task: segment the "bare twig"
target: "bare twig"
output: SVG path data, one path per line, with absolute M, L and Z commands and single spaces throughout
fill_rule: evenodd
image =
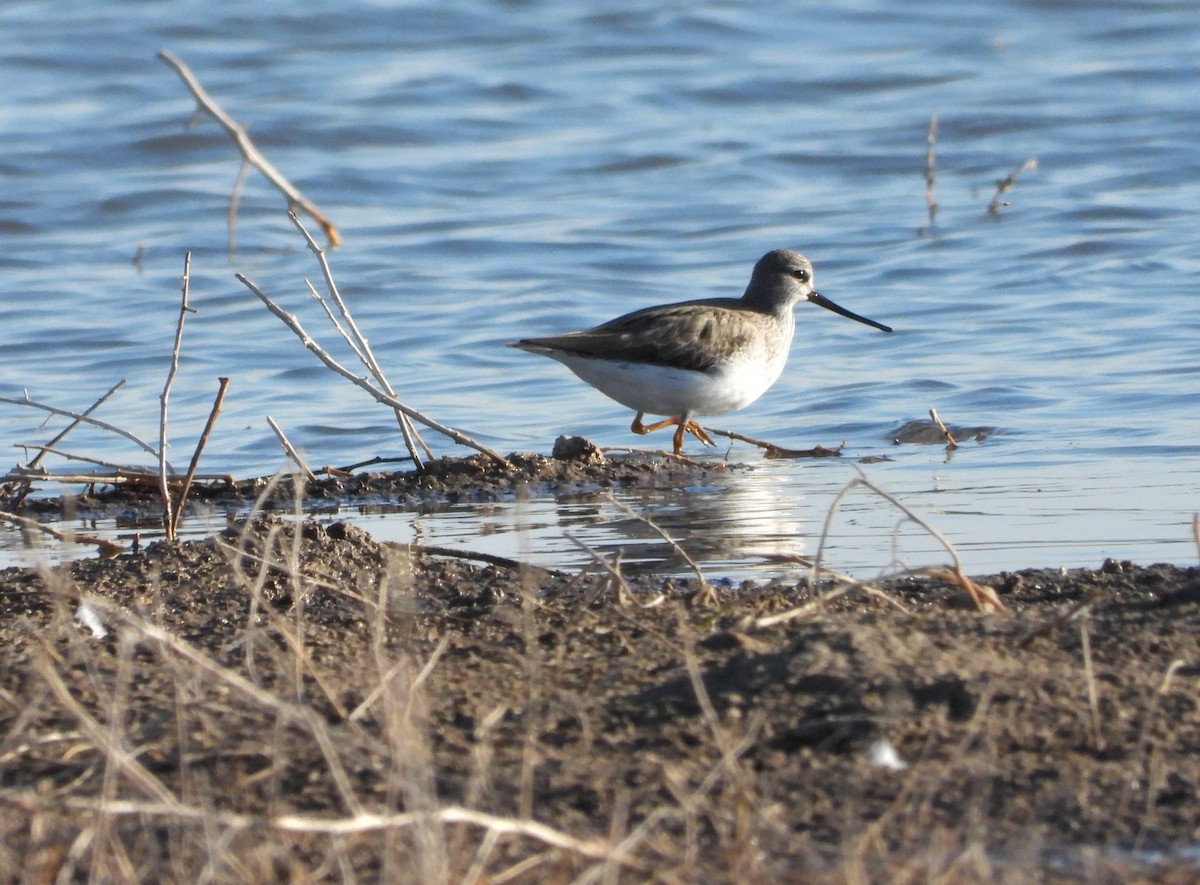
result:
M 28 398 L 20 399 L 0 396 L 0 403 L 4 403 L 35 408 L 54 414 L 74 419 L 77 423 L 85 423 L 118 435 L 132 442 L 140 448 L 157 458 L 159 453 L 155 448 L 128 431 L 124 430 L 106 422 L 90 417 L 88 413 L 78 413 L 44 404 Z M 173 472 L 171 465 L 167 462 L 167 468 Z
M 541 578 L 549 578 L 561 573 L 538 565 L 494 554 L 439 546 L 410 543 L 384 542 L 386 546 L 396 548 L 423 555 L 481 562 L 507 569 L 529 572 Z
M 170 52 L 163 50 L 158 53 L 159 58 L 174 69 L 196 101 L 199 109 L 211 116 L 227 133 L 234 141 L 242 155 L 244 163 L 254 167 L 276 188 L 284 195 L 288 202 L 289 209 L 300 208 L 314 219 L 322 228 L 332 248 L 340 244 L 341 238 L 336 228 L 323 212 L 283 176 L 257 149 L 243 128 L 226 113 L 207 93 L 187 66 Z M 241 172 L 231 205 L 231 219 L 230 238 L 232 247 L 232 220 L 241 183 Z
M 175 504 L 172 516 L 173 522 L 168 537 L 174 538 L 176 534 L 179 520 L 195 477 L 199 459 L 206 444 L 216 419 L 220 412 L 230 379 L 222 376 L 219 380 L 219 387 L 216 397 L 205 426 L 199 438 Z
M 1 477 L 0 482 L 53 482 L 66 484 L 112 485 L 127 484 L 158 485 L 158 476 L 157 471 L 128 468 L 118 468 L 111 473 L 75 474 L 64 474 L 50 473 L 43 470 L 33 471 L 17 466 Z M 236 483 L 232 474 L 197 474 L 192 480 L 222 483 L 227 486 L 232 486 Z M 173 478 L 171 482 L 180 482 Z
M 25 467 L 36 470 L 47 453 L 56 453 L 53 448 L 82 422 L 77 418 L 56 435 L 44 446 L 38 446 L 39 452 Z M 113 386 L 81 414 L 85 416 L 89 415 L 101 406 L 104 402 L 125 385 L 126 381 L 122 379 Z M 14 506 L 19 504 L 26 497 L 33 486 L 27 481 L 15 495 L 13 499 Z
M 945 437 L 947 441 L 947 448 L 952 449 L 957 448 L 958 444 L 951 433 L 939 417 L 936 409 L 930 408 L 929 413 L 931 419 Z
M 266 417 L 267 422 L 277 437 L 286 455 L 296 466 L 308 480 L 315 481 L 316 476 L 307 465 L 303 457 L 290 442 L 277 423 L 270 415 Z
M 174 531 L 176 523 L 172 498 L 168 483 L 166 457 L 169 395 L 178 367 L 184 324 L 187 313 L 194 312 L 188 304 L 191 252 L 185 254 L 181 289 L 182 293 L 181 303 L 169 370 L 160 400 L 159 455 L 159 480 L 164 512 L 163 520 L 167 541 L 173 541 L 175 537 Z
M 1018 176 L 1024 171 L 1037 168 L 1039 162 L 1034 158 L 1029 158 L 1022 165 L 1012 172 L 1004 179 L 998 182 L 996 192 L 988 206 L 987 210 L 990 216 L 998 217 L 1000 209 L 1011 205 L 1011 201 L 1001 201 L 1001 197 L 1015 186 Z
M 325 302 L 312 285 L 308 284 L 311 293 L 321 304 L 332 324 L 389 396 L 395 396 L 395 392 L 388 382 L 367 341 L 360 331 L 343 299 L 335 282 L 324 250 L 316 243 L 295 213 L 291 211 L 289 215 L 294 225 L 305 239 L 310 249 L 316 257 L 321 268 L 329 294 L 335 303 L 348 328 L 343 328 Z M 432 460 L 433 455 L 403 412 L 395 409 L 395 414 L 411 458 L 419 470 L 424 466 L 414 444 L 419 442 L 427 457 Z
M 508 464 L 504 457 L 460 431 L 442 424 L 409 407 L 394 397 L 375 388 L 368 379 L 358 376 L 343 366 L 318 344 L 304 329 L 296 316 L 285 311 L 275 303 L 251 281 L 240 273 L 234 276 L 246 286 L 280 319 L 300 338 L 306 348 L 319 358 L 327 367 L 366 391 L 379 402 L 403 413 L 412 419 L 448 437 L 458 444 L 472 448 L 502 464 Z
M 925 195 L 928 211 L 929 219 L 927 227 L 923 229 L 922 234 L 933 229 L 937 212 L 939 208 L 935 196 L 935 189 L 937 174 L 936 142 L 937 138 L 937 114 L 933 113 L 928 128 L 927 139 L 928 145 L 925 175 L 926 187 Z
M 63 542 L 97 546 L 100 555 L 106 558 L 121 554 L 125 549 L 124 545 L 96 536 L 59 530 L 30 518 L 4 511 L 0 511 L 0 520 L 7 521 L 23 528 L 38 531 Z
M 844 441 L 833 450 L 819 445 L 811 449 L 801 450 L 785 448 L 769 442 L 757 439 L 732 431 L 706 427 L 705 431 L 710 434 L 720 435 L 730 439 L 748 443 L 764 450 L 764 457 L 770 459 L 786 459 L 839 457 L 841 452 L 845 445 Z
M 39 450 L 43 454 L 52 454 L 69 461 L 77 461 L 117 471 L 130 469 L 125 465 L 120 463 L 66 451 L 51 446 L 32 443 L 13 443 L 14 448 Z M 31 466 L 25 466 L 19 469 L 31 476 L 50 476 L 43 468 L 35 468 Z M 0 481 L 4 481 L 4 478 L 0 477 Z

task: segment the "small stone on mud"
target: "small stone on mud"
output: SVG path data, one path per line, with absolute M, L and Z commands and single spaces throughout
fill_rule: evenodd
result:
M 602 464 L 607 459 L 596 445 L 584 437 L 563 435 L 558 437 L 555 441 L 552 452 L 552 457 L 557 460 L 572 461 L 579 461 L 589 464 Z

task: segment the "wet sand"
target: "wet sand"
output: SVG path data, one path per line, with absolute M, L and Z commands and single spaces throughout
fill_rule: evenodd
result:
M 599 564 L 573 575 L 379 544 L 354 527 L 291 524 L 263 515 L 203 542 L 151 544 L 138 553 L 0 573 L 0 877 L 5 880 L 292 881 L 743 882 L 747 881 L 1186 882 L 1200 877 L 1200 711 L 1200 568 L 1106 562 L 1091 570 L 1033 570 L 975 578 L 996 593 L 1005 610 L 981 614 L 956 584 L 914 576 L 853 588 L 775 582 L 702 588 L 697 579 L 628 578 Z M 483 500 L 516 492 L 653 483 L 719 467 L 662 459 L 605 460 L 582 448 L 567 459 L 520 455 L 508 469 L 480 458 L 440 460 L 428 472 L 362 475 L 310 485 L 307 500 L 371 494 L 398 500 Z M 37 508 L 153 507 L 152 490 L 123 490 Z M 265 483 L 199 490 L 196 498 L 253 500 Z M 279 486 L 271 500 L 291 502 L 291 490 Z

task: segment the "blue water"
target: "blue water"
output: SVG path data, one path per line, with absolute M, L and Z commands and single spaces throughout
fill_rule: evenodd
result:
M 404 401 L 500 450 L 548 451 L 558 433 L 583 434 L 603 445 L 646 445 L 627 431 L 631 416 L 553 362 L 502 347 L 517 336 L 577 329 L 651 303 L 741 293 L 753 262 L 771 247 L 796 247 L 814 261 L 819 289 L 839 303 L 897 328 L 891 337 L 802 305 L 792 357 L 782 379 L 754 406 L 710 423 L 792 447 L 848 443 L 840 461 L 774 463 L 739 443 L 728 457 L 752 465 L 705 486 L 623 497 L 678 538 L 713 575 L 774 575 L 780 556 L 814 553 L 829 506 L 865 455 L 893 459 L 861 468 L 948 537 L 972 573 L 1027 566 L 1096 565 L 1105 557 L 1194 563 L 1191 517 L 1200 507 L 1200 298 L 1200 102 L 1200 13 L 1194 3 L 884 2 L 726 4 L 473 2 L 455 4 L 77 3 L 37 1 L 0 6 L 0 355 L 0 395 L 81 410 L 122 377 L 129 383 L 97 415 L 153 443 L 178 309 L 183 253 L 193 252 L 190 315 L 170 405 L 171 460 L 184 466 L 223 375 L 232 383 L 201 470 L 263 475 L 286 463 L 265 418 L 272 415 L 316 467 L 403 452 L 391 414 L 327 371 L 232 276 L 241 271 L 302 317 L 306 328 L 336 348 L 302 282 L 320 272 L 285 217 L 281 197 L 252 172 L 241 199 L 235 254 L 228 253 L 226 211 L 240 159 L 212 120 L 189 121 L 194 103 L 156 51 L 176 53 L 281 171 L 332 217 L 346 242 L 330 256 L 339 286 Z M 649 531 L 606 503 L 541 501 L 501 506 L 481 528 L 480 514 L 455 510 L 414 518 L 348 513 L 384 537 L 415 537 L 572 566 L 587 558 L 565 535 L 638 561 L 671 556 Z M 829 566 L 853 572 L 945 560 L 939 545 L 878 498 L 856 491 L 835 517 L 827 544 Z M 948 457 L 940 446 L 892 445 L 891 431 L 935 407 L 950 424 L 997 428 Z M 0 404 L 0 442 L 44 443 L 60 428 L 30 408 Z M 122 465 L 151 462 L 125 439 L 80 429 L 62 448 Z M 931 228 L 924 198 L 928 123 L 937 113 L 937 217 Z M 987 213 L 996 183 L 1032 157 L 997 216 Z M 468 453 L 427 432 L 439 454 Z M 60 472 L 89 466 L 51 457 Z

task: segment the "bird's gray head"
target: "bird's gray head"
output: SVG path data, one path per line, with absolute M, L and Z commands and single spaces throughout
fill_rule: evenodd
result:
M 789 310 L 796 302 L 807 299 L 814 293 L 812 264 L 802 255 L 792 250 L 778 249 L 765 254 L 755 265 L 750 282 L 744 297 L 757 307 L 769 310 Z
M 749 285 L 743 297 L 745 302 L 756 309 L 772 313 L 788 312 L 797 302 L 805 300 L 842 315 L 886 332 L 891 332 L 892 328 L 861 316 L 841 307 L 818 293 L 814 288 L 812 264 L 802 255 L 789 249 L 778 249 L 765 254 L 755 265 Z

